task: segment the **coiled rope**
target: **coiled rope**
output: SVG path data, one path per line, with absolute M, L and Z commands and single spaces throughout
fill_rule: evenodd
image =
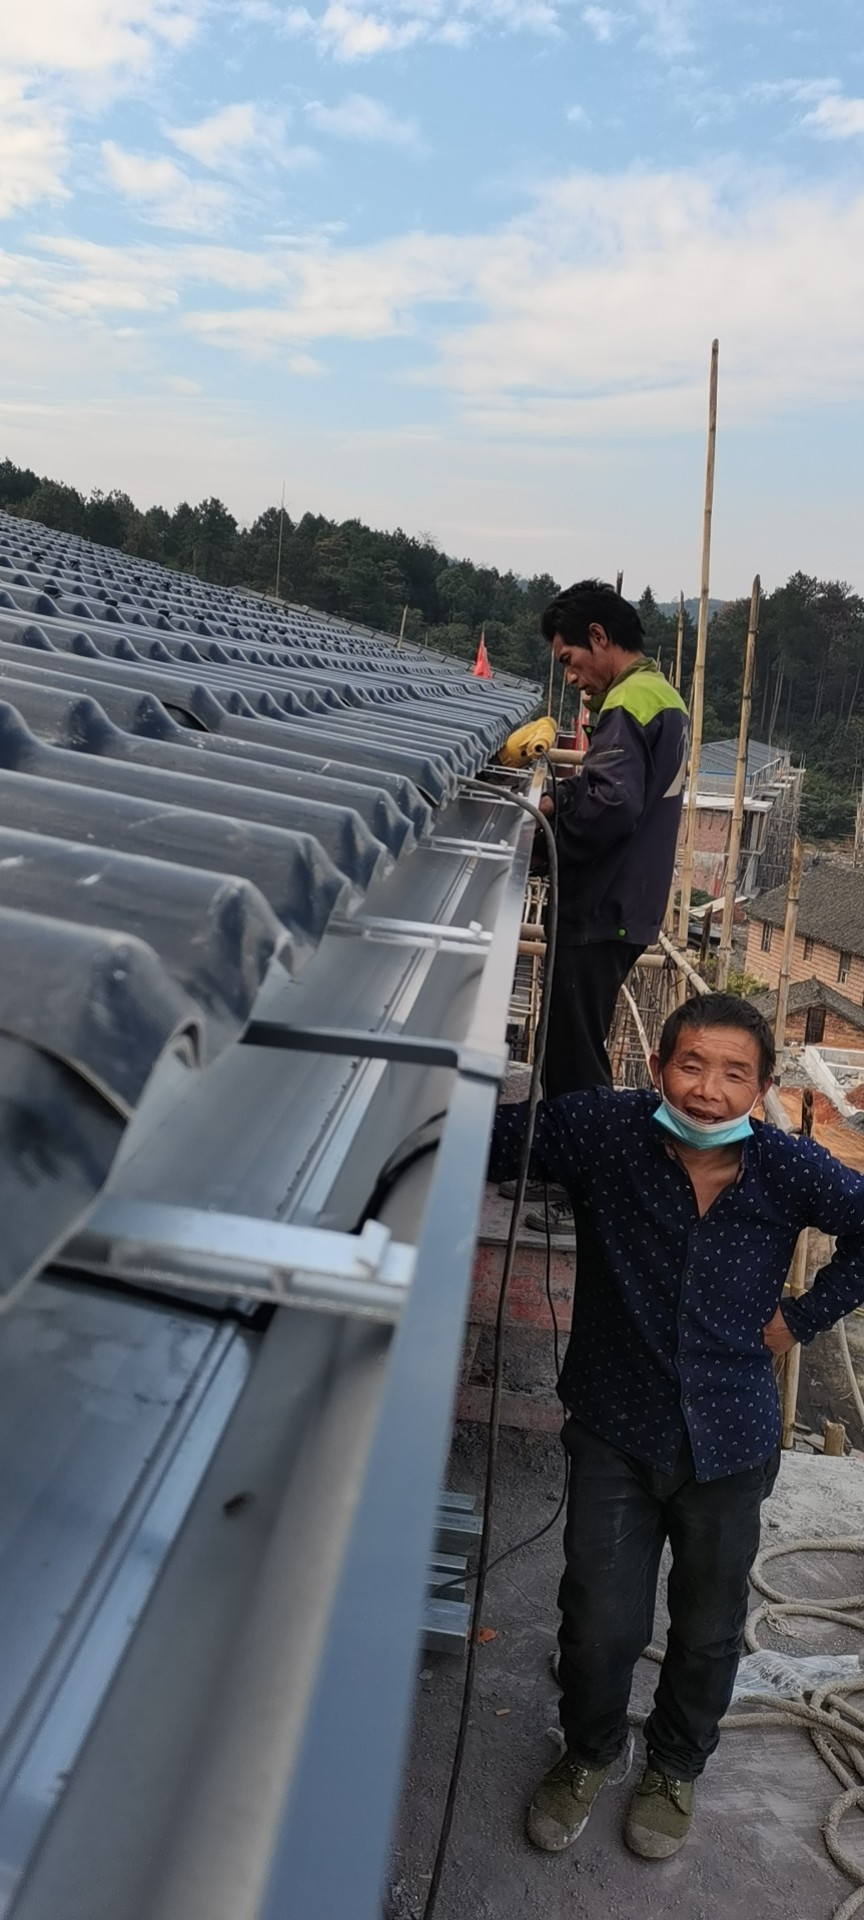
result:
M 727 1714 L 722 1723 L 723 1731 L 797 1727 L 808 1734 L 820 1756 L 843 1789 L 832 1804 L 822 1828 L 826 1849 L 835 1865 L 853 1884 L 853 1891 L 836 1910 L 832 1920 L 851 1920 L 864 1911 L 864 1863 L 846 1850 L 839 1832 L 844 1817 L 855 1809 L 864 1812 L 864 1713 L 852 1702 L 855 1695 L 864 1694 L 864 1670 L 859 1678 L 816 1687 L 805 1700 L 781 1702 L 772 1694 L 752 1694 L 747 1709 Z M 817 1619 L 864 1633 L 864 1592 L 838 1597 L 829 1604 L 789 1597 L 770 1583 L 764 1571 L 768 1561 L 804 1553 L 853 1553 L 864 1557 L 864 1535 L 829 1538 L 799 1538 L 761 1551 L 751 1573 L 751 1582 L 764 1601 L 748 1615 L 744 1639 L 750 1652 L 760 1652 L 758 1633 L 760 1626 L 783 1632 L 779 1622 L 795 1617 Z M 663 1649 L 650 1646 L 644 1657 L 657 1663 L 663 1662 Z M 642 1724 L 644 1715 L 630 1715 L 633 1724 Z

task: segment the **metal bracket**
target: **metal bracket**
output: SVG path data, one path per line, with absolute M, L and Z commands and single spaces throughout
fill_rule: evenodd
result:
M 479 858 L 511 862 L 513 857 L 513 846 L 504 840 L 498 843 L 456 837 L 436 836 L 423 844 L 425 850 L 455 853 L 472 858 Z
M 475 922 L 467 928 L 452 925 L 368 916 L 358 916 L 352 920 L 332 918 L 327 931 L 344 936 L 349 935 L 385 944 L 415 948 L 432 947 L 441 951 L 454 951 L 462 954 L 479 953 L 486 954 L 491 947 L 492 935 Z
M 359 1030 L 319 1028 L 300 1029 L 285 1023 L 251 1020 L 241 1037 L 241 1044 L 295 1051 L 391 1061 L 395 1064 L 418 1065 L 454 1070 L 461 1076 L 498 1083 L 506 1070 L 509 1056 L 506 1050 L 485 1052 L 453 1042 L 399 1033 L 373 1033 Z
M 368 1221 L 359 1235 L 263 1220 L 241 1215 L 107 1196 L 93 1209 L 86 1226 L 62 1252 L 62 1264 L 81 1267 L 135 1283 L 144 1282 L 266 1302 L 360 1315 L 395 1323 L 414 1276 L 415 1248 L 394 1241 L 380 1222 Z

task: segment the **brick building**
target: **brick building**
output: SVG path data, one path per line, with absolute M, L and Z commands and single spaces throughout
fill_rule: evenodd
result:
M 864 1006 L 864 872 L 834 864 L 818 856 L 803 877 L 790 976 L 794 997 L 796 983 L 818 983 L 831 992 L 833 1002 L 841 999 L 856 1012 Z M 786 909 L 786 888 L 777 888 L 756 898 L 751 907 L 745 970 L 772 989 L 779 983 Z M 844 1018 L 843 1010 L 826 1000 L 822 1004 L 835 1021 Z M 800 993 L 792 1003 L 804 1011 Z M 817 1036 L 812 1031 L 807 1037 L 815 1041 Z
M 738 896 L 751 897 L 759 887 L 773 884 L 786 867 L 799 803 L 802 772 L 792 766 L 789 751 L 752 740 L 748 747 L 743 826 L 737 881 Z M 722 894 L 725 884 L 729 838 L 731 829 L 737 741 L 723 740 L 703 744 L 698 775 L 693 885 L 715 899 Z
M 857 1005 L 840 992 L 812 976 L 808 980 L 795 983 L 790 987 L 785 1038 L 793 1045 L 810 1044 L 841 1049 L 864 1049 L 864 1006 Z M 767 990 L 752 996 L 752 1003 L 765 1017 L 773 1029 L 777 1000 L 776 991 Z

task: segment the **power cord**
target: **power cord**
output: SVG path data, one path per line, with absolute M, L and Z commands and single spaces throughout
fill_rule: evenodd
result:
M 540 1529 L 510 1545 L 489 1562 L 487 1574 L 495 1570 L 512 1557 L 536 1543 L 548 1534 L 557 1524 L 565 1510 L 569 1489 L 569 1455 L 566 1455 L 563 1487 L 560 1499 L 552 1516 Z M 545 1288 L 552 1326 L 556 1381 L 560 1377 L 561 1369 L 560 1344 L 560 1329 L 551 1288 L 551 1229 L 549 1217 L 548 1184 L 544 1182 L 544 1208 L 546 1228 L 546 1253 Z M 473 1581 L 475 1574 L 460 1574 L 453 1579 L 435 1587 L 435 1597 L 439 1598 L 455 1587 L 462 1587 L 467 1579 Z
M 477 1649 L 490 1557 L 503 1376 L 503 1350 L 506 1307 L 515 1258 L 519 1218 L 524 1200 L 541 1089 L 549 1018 L 550 991 L 558 923 L 558 862 L 555 835 L 546 816 L 528 800 L 511 792 L 500 796 L 529 814 L 544 832 L 549 860 L 549 883 L 544 984 L 527 1105 L 526 1128 L 521 1154 L 496 1313 L 490 1414 L 488 1427 L 482 1527 L 459 1724 L 435 1860 L 422 1920 L 432 1920 L 438 1900 L 463 1766 L 476 1669 Z M 488 794 L 488 787 L 481 782 L 467 781 L 466 788 Z M 534 1537 L 539 1538 L 554 1525 L 563 1507 L 563 1499 L 557 1515 Z M 546 1237 L 551 1265 L 551 1235 Z M 522 1542 L 510 1553 L 530 1543 Z M 548 1290 L 551 1302 L 551 1277 Z

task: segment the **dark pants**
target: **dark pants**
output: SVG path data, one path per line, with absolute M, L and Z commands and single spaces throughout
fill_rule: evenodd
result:
M 695 1478 L 689 1443 L 683 1445 L 674 1472 L 665 1475 L 609 1445 L 572 1418 L 564 1426 L 563 1441 L 570 1458 L 570 1488 L 564 1540 L 566 1565 L 560 1588 L 560 1716 L 567 1748 L 582 1765 L 603 1766 L 615 1759 L 626 1738 L 633 1667 L 652 1637 L 659 1564 L 667 1537 L 673 1550 L 668 1592 L 670 1623 L 667 1647 L 645 1736 L 650 1760 L 671 1777 L 690 1781 L 700 1774 L 719 1740 L 718 1726 L 730 1703 L 741 1650 L 748 1597 L 748 1577 L 759 1546 L 761 1502 L 771 1492 L 779 1465 L 779 1452 L 765 1465 L 700 1485 Z
M 619 940 L 558 948 L 553 974 L 544 1078 L 544 1094 L 548 1100 L 576 1090 L 612 1085 L 612 1075 L 606 1045 L 620 986 L 644 949 Z

